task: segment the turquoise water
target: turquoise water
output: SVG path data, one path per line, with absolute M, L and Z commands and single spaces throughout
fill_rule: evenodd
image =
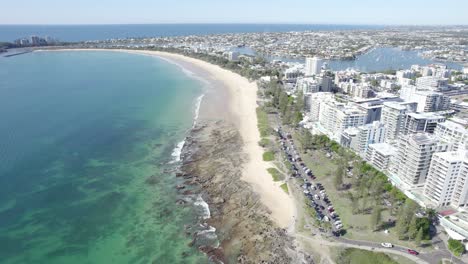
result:
M 176 201 L 179 197 L 174 187 L 178 182 L 173 174 L 164 172 L 174 147 L 180 141 L 191 126 L 196 98 L 202 93 L 202 84 L 186 76 L 175 66 L 161 60 L 147 56 L 112 52 L 37 52 L 9 58 L 0 58 L 0 260 L 4 263 L 205 263 L 205 257 L 189 246 L 191 239 L 185 236 L 184 225 L 196 221 L 197 217 L 190 206 L 177 206 Z M 145 182 L 151 175 L 155 181 L 152 185 Z

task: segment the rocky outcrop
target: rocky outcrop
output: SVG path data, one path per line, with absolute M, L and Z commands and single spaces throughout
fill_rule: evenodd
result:
M 183 150 L 181 172 L 177 175 L 198 183 L 202 188 L 204 200 L 210 205 L 211 217 L 208 223 L 217 229 L 217 234 L 221 243 L 219 250 L 203 248 L 202 251 L 208 254 L 214 253 L 210 256 L 226 263 L 303 263 L 302 258 L 297 256 L 293 240 L 285 230 L 276 227 L 274 223 L 270 218 L 267 208 L 260 202 L 260 198 L 248 184 L 241 180 L 242 166 L 246 160 L 242 150 L 242 138 L 234 126 L 221 122 L 214 122 L 209 124 L 199 125 L 193 130 L 187 139 Z

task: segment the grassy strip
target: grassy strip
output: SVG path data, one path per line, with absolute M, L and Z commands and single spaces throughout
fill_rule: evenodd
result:
M 262 138 L 259 142 L 258 144 L 262 147 L 264 147 L 264 148 L 268 146 L 268 144 L 269 146 L 271 142 L 270 139 L 266 138 Z
M 270 133 L 270 129 L 269 125 L 268 116 L 267 112 L 261 107 L 257 107 L 256 111 L 257 113 L 257 117 L 258 127 L 260 134 L 261 137 L 267 137 Z
M 283 191 L 284 191 L 288 194 L 289 194 L 289 190 L 287 184 L 288 183 L 282 183 L 284 184 L 280 185 L 281 189 L 283 189 Z
M 277 182 L 281 180 L 282 180 L 283 177 L 282 176 L 280 172 L 275 168 L 268 168 L 267 170 L 271 175 L 274 181 Z
M 337 259 L 339 259 L 339 263 L 348 264 L 358 263 L 361 264 L 399 264 L 387 255 L 383 253 L 379 253 L 358 249 L 350 248 L 342 251 L 339 255 Z
M 273 161 L 274 159 L 274 153 L 270 151 L 266 151 L 268 152 L 264 152 L 263 156 L 263 160 L 266 161 Z

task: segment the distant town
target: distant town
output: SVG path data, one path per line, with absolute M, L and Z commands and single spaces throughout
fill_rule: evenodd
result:
M 432 58 L 443 61 L 467 62 L 468 31 L 467 27 L 431 28 L 404 28 L 400 27 L 379 30 L 316 31 L 294 32 L 238 33 L 216 35 L 143 38 L 114 39 L 103 41 L 94 41 L 86 42 L 87 46 L 93 44 L 99 46 L 117 45 L 126 46 L 152 46 L 156 47 L 189 49 L 201 52 L 215 53 L 223 51 L 227 48 L 240 47 L 247 47 L 259 54 L 271 57 L 294 58 L 302 59 L 312 56 L 318 56 L 324 59 L 354 59 L 359 55 L 367 52 L 376 47 L 396 47 L 406 50 L 419 50 L 424 57 Z
M 8 50 L 8 49 L 19 48 L 29 48 L 34 47 L 49 46 L 62 44 L 64 43 L 60 43 L 57 39 L 47 36 L 46 37 L 34 36 L 29 36 L 31 37 L 27 37 L 21 38 L 16 40 L 11 43 L 7 42 L 0 42 L 0 53 L 9 51 Z M 22 51 L 19 53 L 23 53 Z

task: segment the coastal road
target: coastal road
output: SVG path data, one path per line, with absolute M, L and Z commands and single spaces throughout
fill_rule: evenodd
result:
M 320 244 L 322 245 L 336 247 L 354 248 L 371 251 L 378 252 L 394 254 L 402 256 L 407 258 L 419 264 L 427 264 L 438 263 L 438 260 L 430 262 L 420 257 L 420 255 L 416 256 L 410 254 L 398 248 L 383 248 L 380 244 L 377 246 L 372 246 L 373 243 L 365 244 L 364 242 L 350 241 L 340 241 L 342 240 L 334 241 L 329 241 L 324 239 L 320 239 Z M 315 238 L 299 234 L 297 234 L 296 237 L 306 240 L 317 242 Z
M 445 250 L 434 250 L 430 252 L 420 252 L 418 256 L 412 255 L 407 252 L 408 248 L 403 246 L 396 245 L 392 248 L 383 248 L 380 243 L 365 241 L 352 240 L 341 237 L 333 239 L 339 243 L 342 243 L 350 247 L 356 247 L 354 246 L 364 247 L 368 250 L 385 252 L 402 255 L 415 261 L 418 263 L 423 263 L 438 264 L 440 260 L 445 259 L 450 260 L 452 256 L 449 251 Z M 453 263 L 460 264 L 465 263 L 457 258 L 453 256 L 452 261 Z M 415 260 L 418 259 L 419 261 Z

